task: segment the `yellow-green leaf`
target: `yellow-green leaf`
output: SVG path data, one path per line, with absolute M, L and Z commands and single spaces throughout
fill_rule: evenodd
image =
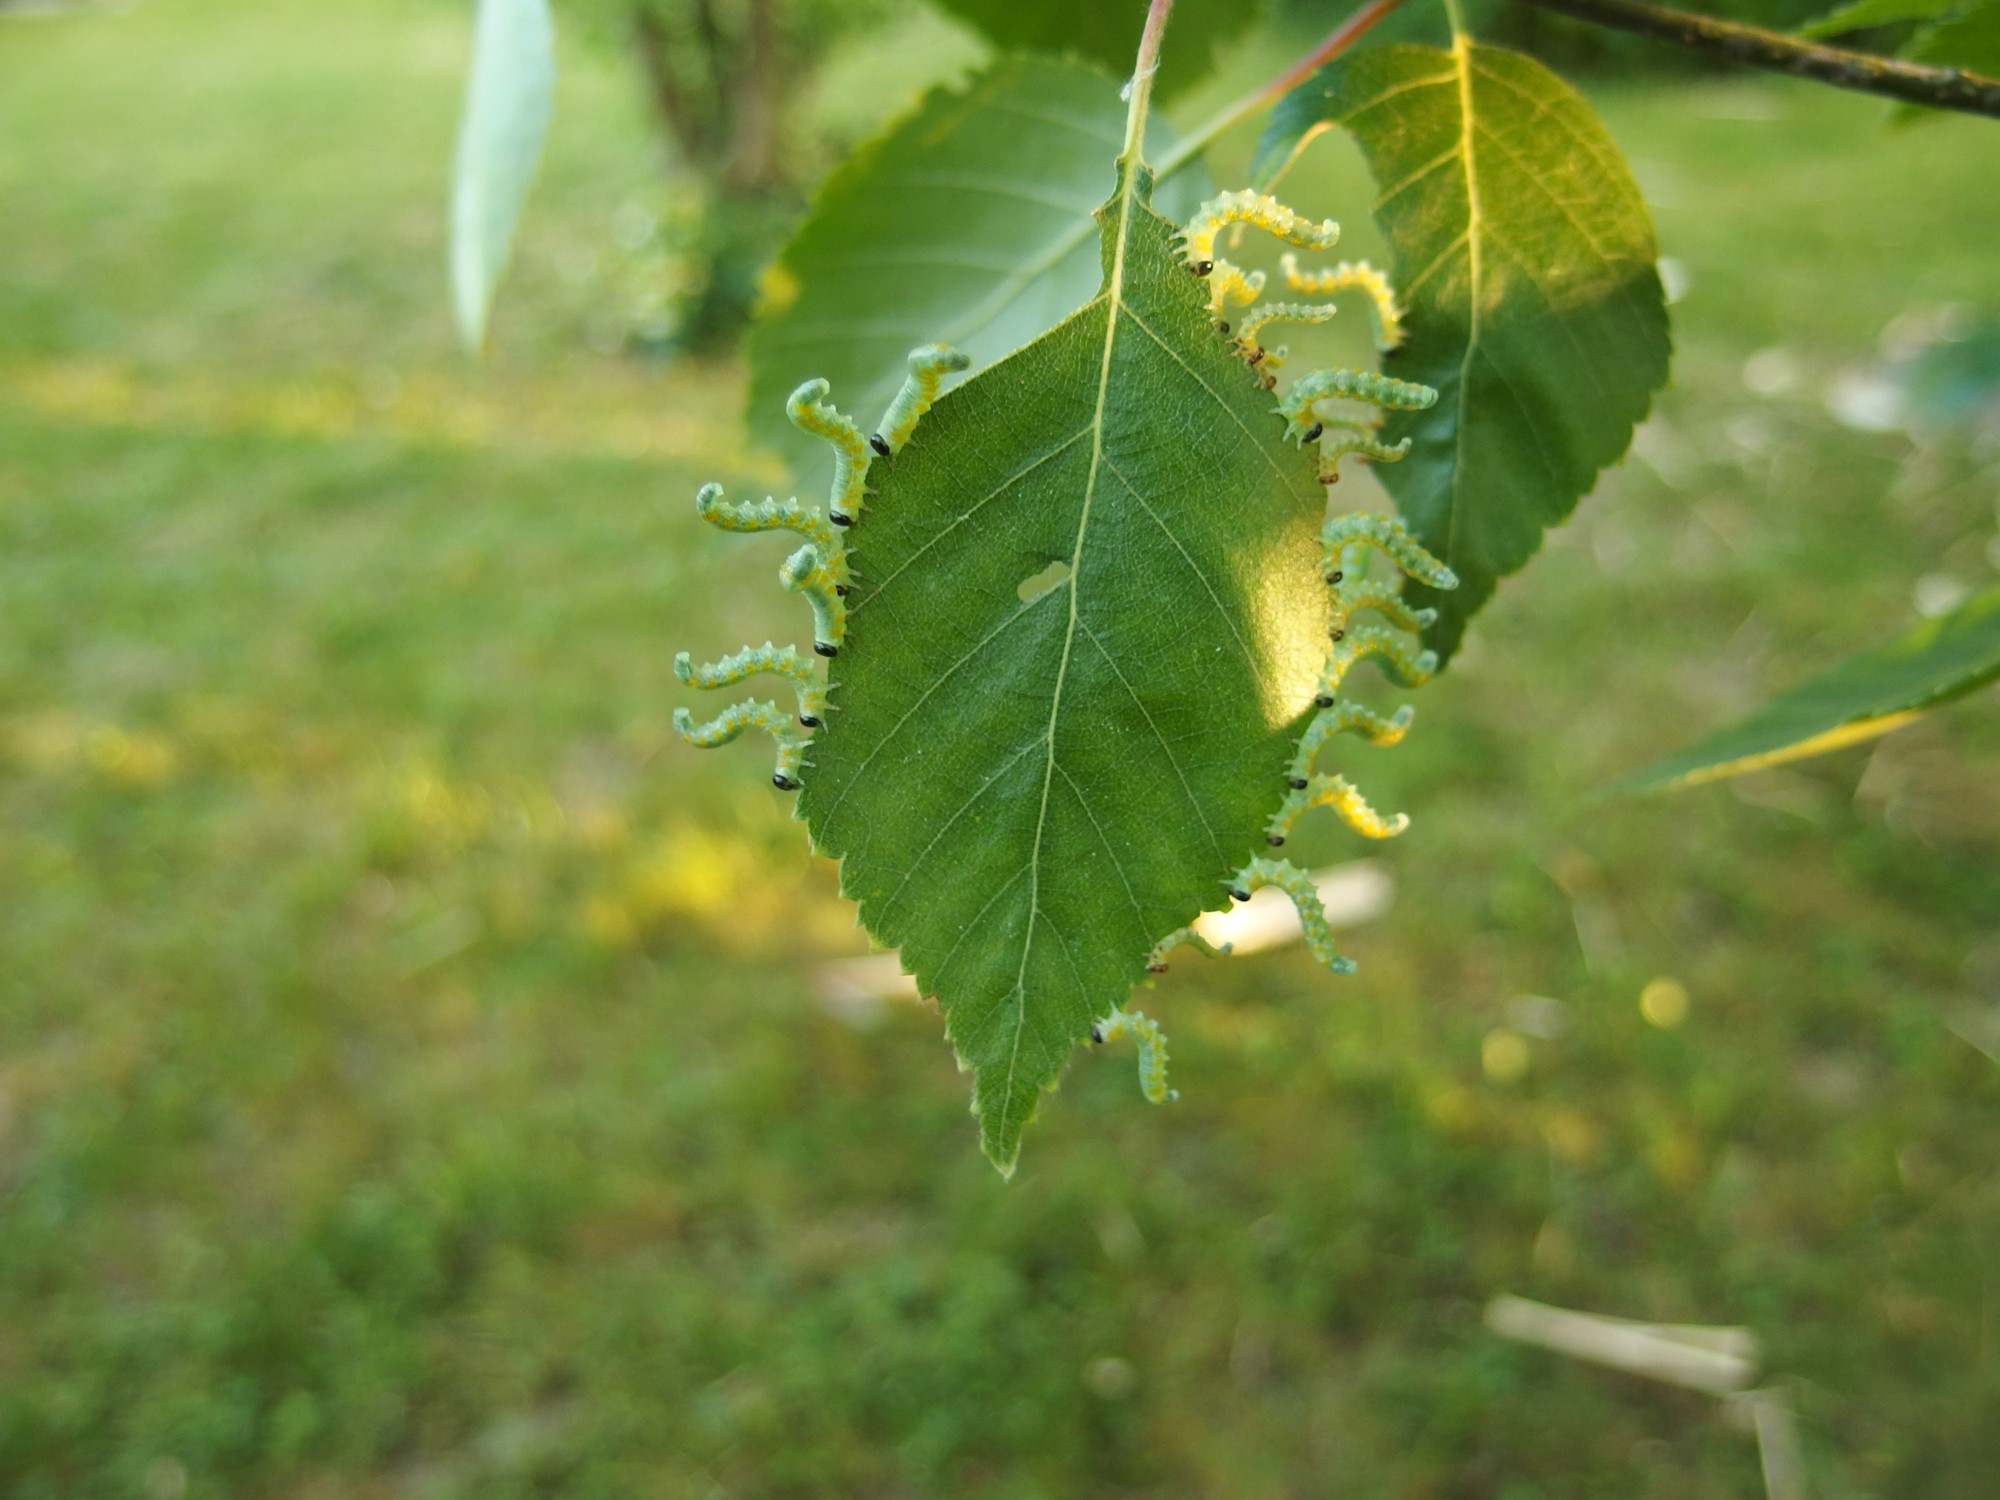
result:
M 1606 793 L 1634 792 L 1696 785 L 1817 755 L 1890 732 L 1929 709 L 2000 679 L 2000 585 L 1978 594 L 1947 615 L 1923 623 L 1771 701 L 1747 720 L 1613 783 Z

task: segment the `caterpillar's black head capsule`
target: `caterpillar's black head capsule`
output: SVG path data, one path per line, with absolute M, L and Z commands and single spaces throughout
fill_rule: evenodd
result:
M 1267 845 L 1274 847 L 1282 847 L 1286 841 L 1283 835 L 1267 835 Z
M 890 446 L 880 433 L 871 435 L 869 440 L 870 446 L 879 457 L 891 457 Z
M 1344 571 L 1337 569 L 1326 574 L 1326 583 L 1336 586 L 1344 582 Z
M 814 651 L 820 656 L 830 658 L 837 656 L 839 647 L 824 642 L 814 641 Z
M 1308 779 L 1303 777 L 1290 777 L 1287 784 L 1294 790 L 1306 790 L 1309 784 Z
M 1248 902 L 1251 898 L 1251 893 L 1240 888 L 1234 888 L 1229 892 L 1233 899 L 1239 902 Z
M 1218 330 L 1221 335 L 1228 336 L 1231 332 L 1231 324 L 1226 321 L 1218 322 Z
M 816 729 L 821 727 L 822 721 L 816 717 L 802 714 L 798 716 L 798 721 L 802 727 L 809 729 Z
M 1215 264 L 1210 260 L 1201 260 L 1193 263 L 1190 269 L 1197 278 L 1207 278 L 1212 272 Z
M 1305 433 L 1302 440 L 1305 443 L 1312 443 L 1318 441 L 1324 433 L 1323 423 L 1315 422 Z
M 799 789 L 800 783 L 794 779 L 781 772 L 773 774 L 772 781 L 773 785 L 782 791 L 793 791 Z
M 1316 695 L 1314 700 L 1315 706 L 1322 709 L 1333 707 L 1336 700 L 1332 695 L 1326 694 Z
M 1346 635 L 1346 631 L 1344 627 L 1336 626 L 1330 632 L 1330 636 L 1331 640 L 1337 643 L 1345 639 Z
M 829 518 L 834 525 L 842 527 L 848 527 L 854 525 L 854 518 L 838 511 L 830 511 Z
M 1163 962 L 1153 962 L 1146 965 L 1148 973 L 1157 974 L 1163 974 L 1168 972 L 1169 966 Z
M 1093 1024 L 1090 1029 L 1090 1039 L 1094 1045 L 1103 1045 L 1104 1037 L 1102 1029 L 1099 1025 Z
M 843 584 L 836 584 L 833 591 L 840 597 L 845 598 L 849 596 L 852 591 L 851 586 Z

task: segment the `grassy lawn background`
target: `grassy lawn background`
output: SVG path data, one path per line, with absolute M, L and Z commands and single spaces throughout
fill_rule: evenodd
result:
M 1078 1060 L 1006 1185 L 984 1164 L 937 1018 L 910 1006 L 856 1029 L 814 1003 L 812 965 L 863 943 L 754 750 L 699 756 L 674 740 L 672 652 L 801 635 L 768 549 L 696 527 L 696 484 L 769 482 L 738 439 L 736 366 L 657 366 L 598 352 L 625 292 L 616 227 L 662 195 L 634 89 L 604 61 L 571 54 L 551 156 L 486 365 L 455 357 L 441 278 L 443 181 L 466 39 L 458 6 L 185 1 L 92 20 L 0 23 L 0 1493 L 43 1497 L 1038 1496 L 1748 1497 L 1761 1493 L 1752 1443 L 1707 1401 L 1497 1342 L 1478 1312 L 1500 1290 L 1635 1318 L 1749 1325 L 1802 1417 L 1817 1495 L 1972 1498 L 2000 1473 L 2000 1068 L 1958 1036 L 2000 1015 L 2000 706 L 1990 694 L 1871 747 L 1678 799 L 1587 807 L 1577 794 L 1914 618 L 1913 590 L 1993 579 L 2000 452 L 1966 435 L 1851 432 L 1821 399 L 1901 315 L 1962 301 L 2000 312 L 2000 131 L 1962 120 L 1885 134 L 1877 103 L 1750 81 L 1602 96 L 1684 275 L 1675 384 L 1624 465 L 1487 613 L 1399 751 L 1350 753 L 1378 805 L 1411 810 L 1391 916 L 1350 936 L 1360 975 L 1332 982 L 1299 952 L 1176 969 L 1147 1001 L 1173 1035 L 1177 1106 L 1144 1106 L 1127 1053 Z M 1370 245 L 1357 165 L 1330 140 L 1287 191 Z M 1636 999 L 1658 975 L 1687 987 L 1685 1022 L 1651 1026 Z M 1799 374 L 1790 390 L 1752 394 L 1744 361 L 1777 345 Z M 1323 831 L 1306 859 L 1361 852 Z

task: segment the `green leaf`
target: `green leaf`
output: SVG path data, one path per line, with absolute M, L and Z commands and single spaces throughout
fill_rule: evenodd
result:
M 1833 37 L 1855 31 L 1915 20 L 1930 20 L 1943 15 L 1963 4 L 1963 0 L 1854 0 L 1797 29 L 1796 35 L 1810 39 Z
M 1382 435 L 1414 440 L 1408 458 L 1379 473 L 1420 539 L 1458 574 L 1462 586 L 1448 596 L 1416 591 L 1440 616 L 1427 638 L 1443 657 L 1455 650 L 1470 616 L 1539 549 L 1544 530 L 1566 519 L 1601 469 L 1621 456 L 1668 369 L 1669 338 L 1652 228 L 1641 196 L 1613 143 L 1581 97 L 1534 60 L 1462 39 L 1451 51 L 1405 45 L 1372 49 L 1331 65 L 1279 103 L 1257 149 L 1252 181 L 1268 185 L 1313 134 L 1338 123 L 1359 142 L 1380 190 L 1374 213 L 1392 248 L 1410 330 L 1408 342 L 1384 360 L 1385 373 L 1439 390 L 1434 410 L 1392 416 Z
M 937 0 L 941 7 L 976 27 L 1001 49 L 1077 56 L 1121 76 L 1131 71 L 1147 11 L 1146 4 L 1082 3 L 1072 0 Z M 1254 26 L 1263 7 L 1254 0 L 1177 0 L 1154 84 L 1156 94 L 1168 95 L 1199 80 L 1211 70 L 1218 49 Z
M 1264 844 L 1264 826 L 1286 791 L 1281 776 L 1327 652 L 1327 598 L 1316 535 L 1325 507 L 1312 458 L 1287 438 L 1270 396 L 1212 327 L 1204 291 L 1174 250 L 1176 227 L 1149 207 L 1142 168 L 1101 208 L 1101 289 L 1049 333 L 945 395 L 898 456 L 871 466 L 868 509 L 847 537 L 856 580 L 844 643 L 829 672 L 832 712 L 810 748 L 800 806 L 819 848 L 842 859 L 841 885 L 878 941 L 900 947 L 904 965 L 940 1003 L 962 1064 L 975 1074 L 974 1103 L 987 1155 L 1011 1171 L 1023 1128 L 1078 1042 L 1125 1001 L 1155 942 L 1221 902 L 1226 884 Z
M 1966 6 L 1956 14 L 1920 31 L 1903 54 L 1910 60 L 1940 67 L 1955 68 L 1989 77 L 2000 76 L 2000 0 L 1986 0 Z
M 512 237 L 540 156 L 551 115 L 555 70 L 553 25 L 546 0 L 479 0 L 469 81 L 456 152 L 452 194 L 450 265 L 455 309 L 462 340 L 471 351 L 483 347 L 492 298 L 508 257 Z
M 1621 779 L 1605 789 L 1607 795 L 1695 785 L 1825 753 L 1896 729 L 1926 710 L 2000 679 L 2000 585 L 1979 593 L 1948 615 L 1924 622 L 1883 645 L 1860 654 L 1774 700 L 1742 723 Z
M 1125 114 L 1117 82 L 1078 64 L 1014 58 L 954 89 L 933 91 L 909 118 L 867 146 L 828 179 L 810 215 L 767 274 L 767 313 L 751 335 L 748 421 L 753 435 L 785 456 L 803 489 L 817 489 L 831 470 L 824 447 L 785 421 L 784 399 L 803 378 L 826 377 L 843 400 L 870 414 L 883 408 L 902 383 L 908 349 L 929 340 L 952 344 L 982 367 L 1029 342 L 1081 307 L 1099 288 L 1094 210 L 1111 191 Z M 1184 219 L 1210 191 L 1206 173 L 1193 164 L 1164 175 L 1157 194 L 1161 212 Z M 1172 162 L 1171 137 L 1158 125 L 1148 135 L 1154 158 Z

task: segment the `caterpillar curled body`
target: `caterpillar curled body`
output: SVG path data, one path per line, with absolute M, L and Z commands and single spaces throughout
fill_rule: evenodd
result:
M 797 717 L 802 728 L 819 728 L 827 711 L 825 687 L 819 682 L 813 663 L 790 646 L 778 647 L 769 642 L 760 647 L 747 647 L 716 662 L 696 666 L 688 652 L 677 653 L 673 665 L 676 676 L 684 684 L 708 691 L 736 684 L 762 672 L 788 677 L 794 684 L 797 696 Z
M 1297 378 L 1279 401 L 1279 410 L 1287 419 L 1290 433 L 1300 437 L 1314 422 L 1312 408 L 1319 400 L 1346 399 L 1395 410 L 1423 410 L 1435 404 L 1437 396 L 1435 389 L 1371 372 L 1334 368 L 1312 371 Z
M 702 486 L 696 497 L 696 510 L 699 518 L 724 530 L 740 532 L 761 532 L 773 530 L 791 530 L 827 552 L 835 550 L 835 534 L 824 515 L 794 498 L 783 500 L 768 498 L 761 502 L 730 502 L 723 500 L 723 486 L 712 482 Z
M 1092 1042 L 1099 1044 L 1108 1043 L 1130 1034 L 1138 1045 L 1138 1067 L 1142 1092 L 1148 1101 L 1157 1104 L 1171 1103 L 1179 1098 L 1178 1091 L 1169 1088 L 1167 1082 L 1168 1051 L 1166 1038 L 1159 1026 L 1142 1012 L 1119 1009 L 1091 1027 Z
M 837 526 L 850 526 L 859 518 L 864 501 L 866 479 L 871 450 L 854 421 L 823 400 L 831 390 L 827 381 L 815 378 L 800 385 L 787 400 L 787 415 L 795 426 L 828 442 L 835 451 L 835 468 L 828 517 Z
M 1413 608 L 1403 601 L 1395 587 L 1386 580 L 1363 580 L 1335 590 L 1333 597 L 1333 612 L 1329 627 L 1331 638 L 1337 641 L 1343 638 L 1351 616 L 1364 610 L 1376 613 L 1400 630 L 1418 633 L 1436 621 L 1436 610 Z
M 1381 551 L 1399 570 L 1423 584 L 1445 591 L 1457 587 L 1457 576 L 1416 541 L 1399 518 L 1371 512 L 1352 512 L 1330 518 L 1323 526 L 1321 535 L 1323 566 L 1330 573 L 1356 561 L 1368 546 Z M 1344 580 L 1329 577 L 1329 583 L 1338 584 Z
M 1191 265 L 1206 261 L 1218 268 L 1224 263 L 1216 260 L 1214 250 L 1217 233 L 1232 223 L 1249 224 L 1298 247 L 1313 250 L 1331 249 L 1341 234 L 1338 224 L 1328 219 L 1313 223 L 1270 196 L 1253 190 L 1226 192 L 1203 204 L 1184 230 L 1183 252 Z
M 1400 835 L 1408 826 L 1407 815 L 1399 814 L 1386 818 L 1376 812 L 1354 786 L 1339 776 L 1316 774 L 1308 777 L 1306 786 L 1289 791 L 1267 827 L 1267 844 L 1281 845 L 1299 818 L 1314 808 L 1325 807 L 1334 811 L 1349 828 L 1367 838 L 1386 839 Z
M 1384 274 L 1365 262 L 1340 262 L 1336 266 L 1318 271 L 1301 272 L 1295 253 L 1287 252 L 1280 257 L 1279 270 L 1292 290 L 1311 295 L 1327 296 L 1348 290 L 1359 290 L 1370 300 L 1378 349 L 1385 352 L 1398 348 L 1404 340 L 1402 313 Z
M 1354 962 L 1340 953 L 1334 943 L 1323 903 L 1316 886 L 1306 872 L 1286 861 L 1257 857 L 1248 862 L 1230 881 L 1231 893 L 1243 898 L 1266 886 L 1276 886 L 1290 897 L 1297 912 L 1308 950 L 1318 962 L 1335 973 L 1348 974 L 1354 971 Z
M 771 780 L 781 790 L 796 790 L 806 741 L 795 730 L 791 718 L 770 701 L 752 701 L 733 703 L 713 719 L 697 725 L 688 709 L 676 708 L 673 725 L 684 740 L 697 748 L 713 748 L 732 741 L 750 729 L 760 729 L 772 737 L 777 749 L 777 765 Z
M 1337 310 L 1334 304 L 1272 302 L 1259 305 L 1241 320 L 1236 336 L 1238 343 L 1246 347 L 1253 347 L 1262 328 L 1273 322 L 1289 322 L 1311 324 L 1323 323 L 1335 316 Z
M 813 613 L 815 625 L 814 651 L 824 657 L 835 657 L 845 637 L 847 609 L 842 590 L 844 566 L 837 566 L 812 543 L 793 552 L 781 566 L 779 576 L 784 587 L 804 596 Z M 835 557 L 844 561 L 844 553 L 834 553 Z
M 1168 955 L 1180 946 L 1190 946 L 1211 958 L 1228 957 L 1232 946 L 1227 943 L 1219 945 L 1211 943 L 1191 926 L 1178 929 L 1159 941 L 1149 953 L 1146 964 L 1147 971 L 1152 974 L 1166 973 Z
M 934 343 L 912 351 L 908 357 L 908 374 L 902 387 L 889 406 L 870 441 L 870 445 L 879 456 L 889 457 L 900 451 L 909 440 L 921 418 L 936 400 L 945 374 L 964 372 L 971 364 L 969 356 L 948 346 Z
M 1413 713 L 1407 705 L 1400 707 L 1395 714 L 1385 717 L 1360 704 L 1336 700 L 1322 705 L 1324 710 L 1314 716 L 1303 733 L 1285 779 L 1289 789 L 1300 792 L 1309 788 L 1313 767 L 1328 741 L 1338 734 L 1353 733 L 1370 745 L 1386 748 L 1402 742 L 1413 720 Z M 1281 832 L 1276 842 L 1283 842 Z

